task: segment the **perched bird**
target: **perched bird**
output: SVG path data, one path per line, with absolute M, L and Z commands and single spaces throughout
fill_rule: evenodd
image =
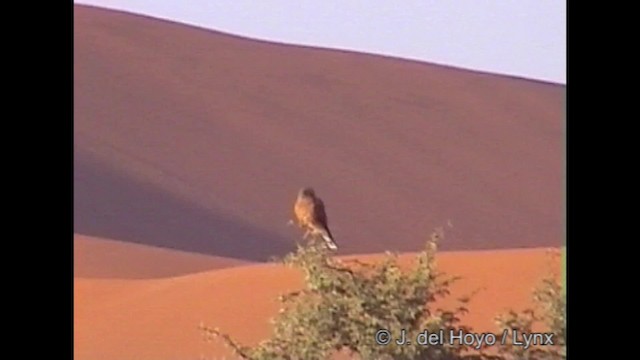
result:
M 319 235 L 325 242 L 328 248 L 332 250 L 337 250 L 337 246 L 328 227 L 328 221 L 323 201 L 315 195 L 315 191 L 310 187 L 300 189 L 294 207 L 294 212 L 296 220 L 298 226 L 306 230 L 305 234 L 305 238 L 310 234 Z

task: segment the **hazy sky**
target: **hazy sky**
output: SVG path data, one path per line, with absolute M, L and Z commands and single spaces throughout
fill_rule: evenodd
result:
M 78 0 L 74 2 L 125 10 L 259 39 L 290 43 L 360 51 L 406 58 L 566 84 L 566 2 L 561 0 L 290 0 Z

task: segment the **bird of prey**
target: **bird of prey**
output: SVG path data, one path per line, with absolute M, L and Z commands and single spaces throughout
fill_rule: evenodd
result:
M 298 226 L 306 230 L 305 234 L 305 238 L 309 235 L 319 235 L 325 242 L 328 248 L 332 250 L 337 250 L 337 246 L 328 227 L 328 221 L 323 201 L 315 195 L 315 191 L 309 187 L 300 189 L 294 207 L 294 212 L 296 220 Z

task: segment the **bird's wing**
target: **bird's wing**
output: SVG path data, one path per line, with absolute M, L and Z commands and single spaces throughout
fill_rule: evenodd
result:
M 330 249 L 335 250 L 338 248 L 329 229 L 328 224 L 328 219 L 326 213 L 324 204 L 322 200 L 316 198 L 314 204 L 314 221 L 316 226 L 320 227 L 321 233 L 323 233 L 322 237 L 323 237 Z
M 326 229 L 328 229 L 328 219 L 326 213 L 324 204 L 322 200 L 318 198 L 316 198 L 314 204 L 314 219 L 318 224 L 323 226 Z

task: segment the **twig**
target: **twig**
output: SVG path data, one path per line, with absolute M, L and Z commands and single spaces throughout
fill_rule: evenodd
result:
M 222 338 L 225 343 L 232 348 L 237 355 L 244 359 L 250 360 L 252 358 L 247 354 L 245 352 L 242 346 L 238 345 L 235 341 L 233 341 L 229 335 L 222 333 L 218 330 L 214 328 L 210 328 L 205 326 L 201 326 L 202 330 L 206 332 L 208 336 L 214 335 L 220 338 Z

